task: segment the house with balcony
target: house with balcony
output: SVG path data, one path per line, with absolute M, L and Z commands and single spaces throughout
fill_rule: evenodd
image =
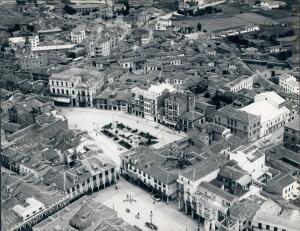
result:
M 53 73 L 49 78 L 49 82 L 50 92 L 52 97 L 57 105 L 68 106 L 93 107 L 94 96 L 95 97 L 97 93 L 100 93 L 104 86 L 105 78 L 103 74 L 98 71 L 94 70 L 87 69 L 75 67 L 71 67 L 59 73 Z

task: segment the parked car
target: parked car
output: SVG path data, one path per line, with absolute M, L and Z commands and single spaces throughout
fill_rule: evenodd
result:
M 152 198 L 154 200 L 157 202 L 161 201 L 161 196 L 157 195 L 153 195 Z
M 147 228 L 151 229 L 152 230 L 158 230 L 158 227 L 152 223 L 148 222 L 145 223 L 145 224 Z

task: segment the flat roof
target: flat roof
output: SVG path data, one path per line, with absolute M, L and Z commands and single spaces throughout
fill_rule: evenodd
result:
M 259 116 L 261 116 L 261 123 L 268 122 L 266 121 L 272 120 L 282 115 L 282 114 L 289 113 L 289 109 L 284 106 L 284 107 L 279 108 L 279 109 L 270 104 L 269 102 L 265 101 L 261 101 L 259 102 L 255 102 L 247 106 L 240 109 L 239 110 L 252 114 Z

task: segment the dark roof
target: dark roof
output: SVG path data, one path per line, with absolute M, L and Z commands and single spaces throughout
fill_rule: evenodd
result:
M 226 200 L 230 202 L 233 202 L 235 198 L 234 196 L 227 192 L 208 182 L 201 182 L 199 186 L 198 187 L 198 191 L 201 188 L 206 190 Z
M 218 110 L 217 113 L 221 114 L 225 116 L 228 116 L 237 120 L 239 120 L 247 123 L 256 119 L 260 117 L 259 116 L 245 112 L 246 111 L 239 110 L 235 108 L 231 105 L 228 105 Z
M 225 164 L 228 160 L 222 155 L 218 155 L 216 156 L 212 156 L 208 158 L 203 160 L 198 164 L 195 166 L 190 167 L 189 169 L 185 171 L 181 171 L 180 174 L 185 177 L 193 181 L 195 181 L 203 177 L 216 170 Z

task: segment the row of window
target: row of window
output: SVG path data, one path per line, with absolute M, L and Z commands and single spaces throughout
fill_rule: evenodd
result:
M 56 81 L 52 80 L 52 85 L 54 86 L 56 82 L 56 86 L 64 86 L 64 82 L 62 81 Z M 68 87 L 69 86 L 68 82 L 65 82 L 65 86 Z M 74 83 L 71 83 L 71 86 L 74 87 Z
M 273 231 L 281 231 L 277 228 L 279 227 L 273 227 Z M 258 223 L 258 228 L 261 229 L 262 229 L 262 223 Z M 266 225 L 266 229 L 268 230 L 272 230 L 270 228 L 270 225 Z M 284 229 L 280 230 L 283 231 L 287 231 Z
M 52 91 L 53 94 L 58 94 L 69 95 L 69 90 L 60 89 L 62 90 L 53 88 Z M 73 89 L 72 91 L 72 95 L 75 95 L 75 91 Z

